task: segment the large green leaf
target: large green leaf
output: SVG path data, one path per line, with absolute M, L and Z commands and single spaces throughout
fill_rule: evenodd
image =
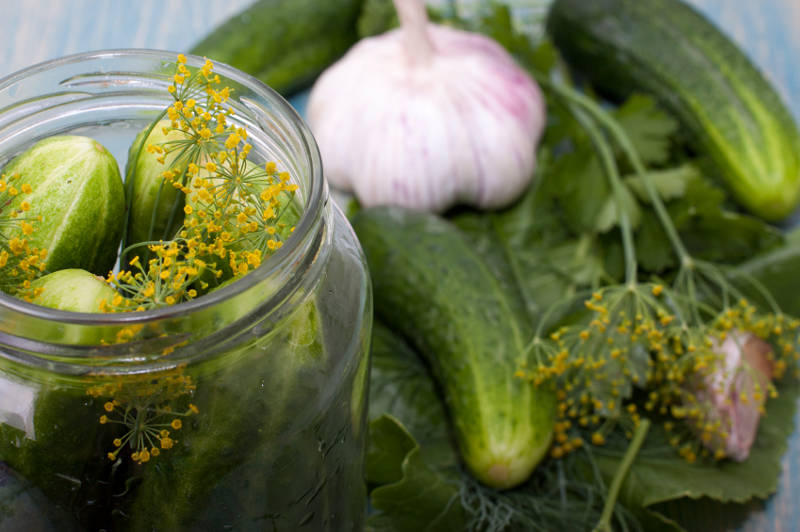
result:
M 463 520 L 463 511 L 458 494 L 460 473 L 456 451 L 451 443 L 444 407 L 436 392 L 434 383 L 420 358 L 403 340 L 380 322 L 376 322 L 373 330 L 369 417 L 370 421 L 369 442 L 366 461 L 367 482 L 374 487 L 370 496 L 371 505 L 377 512 L 369 518 L 368 529 L 376 531 L 415 532 L 426 530 L 438 530 L 437 526 L 457 526 Z
M 696 529 L 708 521 L 697 522 L 699 516 L 712 515 L 720 510 L 719 503 L 743 503 L 756 498 L 764 498 L 776 491 L 781 469 L 781 458 L 787 447 L 788 438 L 794 430 L 794 417 L 800 390 L 797 381 L 788 381 L 780 386 L 779 396 L 768 403 L 766 416 L 761 420 L 758 436 L 747 460 L 743 462 L 726 461 L 719 463 L 710 462 L 690 463 L 680 458 L 668 444 L 665 432 L 659 428 L 652 429 L 624 484 L 620 498 L 625 505 L 638 511 L 651 528 L 659 524 L 667 529 L 679 530 L 683 527 Z M 610 480 L 619 465 L 625 450 L 621 447 L 613 449 L 600 449 L 595 452 L 596 462 L 604 476 Z
M 685 163 L 675 167 L 659 170 L 649 171 L 646 176 L 650 183 L 664 201 L 667 201 L 683 197 L 686 192 L 689 182 L 700 177 L 700 173 L 696 166 L 689 163 Z M 640 200 L 647 204 L 651 203 L 649 195 L 647 193 L 644 180 L 639 175 L 633 175 L 625 177 L 625 183 L 636 195 Z
M 373 531 L 413 532 L 463 529 L 463 510 L 459 496 L 459 485 L 460 475 L 458 470 L 447 471 L 433 468 L 424 461 L 417 443 L 400 422 L 386 414 L 370 423 L 370 452 L 389 456 L 389 452 L 380 452 L 376 450 L 409 448 L 401 463 L 401 476 L 397 481 L 375 488 L 370 495 L 371 506 L 379 512 L 369 518 L 367 529 Z
M 434 382 L 422 360 L 401 337 L 395 334 L 377 319 L 373 329 L 370 388 L 369 421 L 374 421 L 387 414 L 398 420 L 423 448 L 426 458 L 436 466 L 447 467 L 455 465 L 458 459 L 452 446 L 444 406 L 437 394 Z M 379 471 L 371 468 L 370 464 L 376 465 L 377 460 L 371 461 L 368 456 L 367 478 L 370 483 L 386 483 L 384 476 L 378 477 Z M 394 449 L 402 455 L 395 458 L 398 464 L 409 450 L 401 446 Z M 383 451 L 388 450 L 387 446 L 383 446 Z

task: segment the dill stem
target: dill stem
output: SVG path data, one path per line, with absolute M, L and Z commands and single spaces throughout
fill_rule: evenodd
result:
M 682 264 L 691 263 L 691 257 L 684 245 L 674 225 L 639 156 L 626 133 L 622 129 L 613 117 L 599 105 L 583 93 L 564 84 L 551 81 L 548 77 L 534 70 L 532 73 L 535 79 L 544 86 L 552 90 L 560 97 L 581 107 L 607 129 L 612 136 L 619 144 L 637 175 L 641 179 L 658 219 L 665 231 L 673 249 Z
M 608 142 L 596 125 L 582 110 L 568 103 L 567 106 L 575 119 L 584 129 L 590 137 L 597 153 L 600 157 L 604 172 L 609 181 L 616 205 L 622 239 L 626 274 L 625 278 L 627 284 L 635 284 L 637 280 L 637 264 L 633 239 L 633 232 L 630 220 L 624 204 L 623 187 L 612 151 Z
M 594 532 L 612 532 L 611 520 L 621 487 L 645 439 L 650 427 L 650 421 L 645 418 L 640 422 L 628 447 L 621 463 L 617 469 L 613 478 L 603 509 L 600 519 L 594 529 Z
M 691 262 L 691 257 L 684 245 L 672 221 L 660 196 L 656 190 L 639 156 L 627 135 L 612 117 L 595 103 L 586 98 L 587 102 L 591 103 L 597 112 L 595 116 L 599 122 L 606 126 L 611 134 L 615 137 L 637 175 L 641 179 L 653 207 L 659 220 L 669 239 L 674 250 L 682 265 Z

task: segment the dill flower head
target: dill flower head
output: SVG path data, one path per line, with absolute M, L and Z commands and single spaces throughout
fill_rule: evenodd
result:
M 196 257 L 198 242 L 192 239 L 177 239 L 172 241 L 148 245 L 148 250 L 156 256 L 149 260 L 147 265 L 142 264 L 138 254 L 129 261 L 128 268 L 115 273 L 110 272 L 106 281 L 117 290 L 118 296 L 109 304 L 104 304 L 102 309 L 108 312 L 131 311 L 140 311 L 168 306 L 197 297 L 197 290 L 192 287 L 206 266 L 205 262 Z
M 13 293 L 30 288 L 30 282 L 43 272 L 48 250 L 38 249 L 30 245 L 28 237 L 34 233 L 36 224 L 39 220 L 28 215 L 32 205 L 24 197 L 32 193 L 32 186 L 21 181 L 19 174 L 1 174 L 0 179 L 0 290 Z
M 176 435 L 184 426 L 184 419 L 199 413 L 199 409 L 190 401 L 196 387 L 190 376 L 186 375 L 183 367 L 157 375 L 135 375 L 96 385 L 87 389 L 87 395 L 98 400 L 102 412 L 98 418 L 98 422 L 113 431 L 112 449 L 107 452 L 107 459 L 114 461 L 126 454 L 135 462 L 141 465 L 160 455 L 164 451 L 172 449 L 178 442 Z
M 109 274 L 108 281 L 121 296 L 107 307 L 108 311 L 138 311 L 172 305 L 198 297 L 208 289 L 258 268 L 268 256 L 280 248 L 291 233 L 301 212 L 295 198 L 296 186 L 288 173 L 280 171 L 275 161 L 257 164 L 249 159 L 252 149 L 248 132 L 233 121 L 234 111 L 230 103 L 231 89 L 223 86 L 208 59 L 200 69 L 189 69 L 184 55 L 179 55 L 168 89 L 174 102 L 164 111 L 167 121 L 156 121 L 150 128 L 161 127 L 160 142 L 149 144 L 134 157 L 153 157 L 162 168 L 159 173 L 160 185 L 181 194 L 162 194 L 172 202 L 171 208 L 156 207 L 161 212 L 170 212 L 170 219 L 182 216 L 182 223 L 171 240 L 128 242 L 123 254 L 127 263 L 121 272 Z M 154 216 L 153 221 L 165 227 L 173 225 Z M 156 234 L 152 229 L 141 233 Z
M 558 413 L 552 457 L 561 457 L 587 441 L 602 446 L 611 432 L 620 427 L 629 437 L 644 415 L 661 421 L 670 434 L 670 442 L 686 460 L 694 461 L 702 457 L 744 459 L 752 442 L 765 399 L 777 392 L 766 375 L 779 377 L 799 359 L 796 343 L 800 321 L 783 316 L 779 311 L 759 309 L 743 297 L 735 304 L 730 296 L 715 300 L 696 291 L 693 299 L 671 286 L 655 283 L 635 283 L 624 285 L 613 285 L 597 291 L 584 302 L 586 315 L 575 323 L 556 329 L 546 338 L 538 337 L 531 343 L 530 360 L 517 374 L 537 386 L 554 381 L 558 390 Z M 758 346 L 760 361 L 752 361 L 745 346 Z M 726 284 L 732 295 L 739 292 Z

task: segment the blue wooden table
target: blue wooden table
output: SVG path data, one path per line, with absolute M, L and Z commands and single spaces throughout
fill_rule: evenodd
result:
M 31 0 L 24 2 L 0 0 L 0 78 L 37 62 L 83 51 L 113 48 L 155 48 L 184 52 L 216 25 L 253 2 L 249 0 Z M 800 0 L 689 0 L 734 38 L 739 44 L 761 67 L 789 105 L 796 118 L 800 121 Z M 743 522 L 721 523 L 721 528 L 735 528 L 745 531 L 800 531 L 800 435 L 796 432 L 783 462 L 783 472 L 778 493 L 764 504 L 756 504 Z M 505 0 L 523 12 L 532 4 L 542 4 L 542 0 Z M 302 110 L 304 99 L 300 98 L 293 102 Z M 800 413 L 795 424 L 800 427 Z

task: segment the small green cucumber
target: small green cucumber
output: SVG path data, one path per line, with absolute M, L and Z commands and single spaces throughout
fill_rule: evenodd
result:
M 362 0 L 261 0 L 225 22 L 192 48 L 191 53 L 228 64 L 256 77 L 283 95 L 288 95 L 306 87 L 328 66 L 341 56 L 358 38 L 356 27 L 361 8 Z
M 2 171 L 7 175 L 19 174 L 19 183 L 30 185 L 32 193 L 17 195 L 7 208 L 16 210 L 24 201 L 31 205 L 25 216 L 32 220 L 34 232 L 26 237 L 30 246 L 47 251 L 45 270 L 50 272 L 70 268 L 80 268 L 96 274 L 105 275 L 115 263 L 124 223 L 125 202 L 123 184 L 116 161 L 108 150 L 94 139 L 78 136 L 54 136 L 38 142 L 10 162 Z
M 79 269 L 66 269 L 54 272 L 37 279 L 31 283 L 31 288 L 36 291 L 36 295 L 32 298 L 32 302 L 39 305 L 60 310 L 87 313 L 102 313 L 103 302 L 110 304 L 117 294 L 110 286 L 101 279 L 87 271 Z
M 355 215 L 352 222 L 366 254 L 373 281 L 376 313 L 384 322 L 407 338 L 428 361 L 441 388 L 448 408 L 462 459 L 470 471 L 485 484 L 500 489 L 510 488 L 526 480 L 546 452 L 552 437 L 555 414 L 555 395 L 553 390 L 543 387 L 537 388 L 514 375 L 524 358 L 526 345 L 533 336 L 531 326 L 512 303 L 512 297 L 455 226 L 437 216 L 395 208 L 380 207 L 362 210 Z
M 89 272 L 79 269 L 66 269 L 48 274 L 33 281 L 29 289 L 22 291 L 32 293 L 31 302 L 41 306 L 66 311 L 85 313 L 101 313 L 105 311 L 104 305 L 112 303 L 117 294 L 106 282 Z M 114 342 L 114 332 L 109 328 L 93 325 L 86 325 L 70 323 L 64 323 L 52 328 L 52 341 L 72 345 L 98 345 Z
M 129 201 L 130 209 L 126 238 L 126 246 L 142 242 L 172 239 L 183 221 L 183 209 L 184 202 L 183 193 L 162 177 L 164 172 L 172 168 L 178 151 L 174 151 L 164 157 L 164 163 L 157 161 L 161 155 L 147 150 L 148 145 L 162 146 L 166 143 L 186 139 L 184 133 L 175 129 L 164 135 L 163 128 L 170 125 L 170 121 L 161 121 L 154 125 L 144 144 L 143 138 L 149 127 L 139 133 L 130 147 L 126 173 L 131 182 L 127 184 L 130 195 Z

